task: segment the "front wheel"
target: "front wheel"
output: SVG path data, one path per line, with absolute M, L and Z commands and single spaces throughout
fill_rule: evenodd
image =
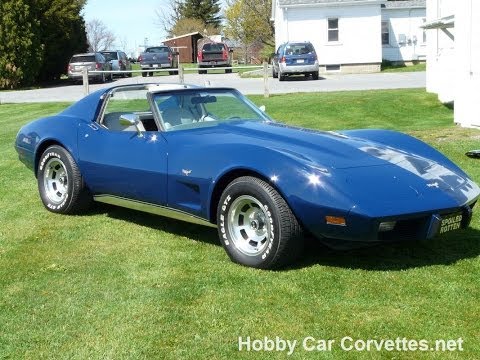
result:
M 57 145 L 54 145 L 47 148 L 41 156 L 39 163 L 37 174 L 37 179 L 40 196 L 44 205 L 49 211 L 66 214 L 77 213 L 86 210 L 90 205 L 92 201 L 92 197 L 85 185 L 79 169 L 70 153 L 62 147 Z
M 236 179 L 227 186 L 222 195 L 217 210 L 217 220 L 219 235 L 223 246 L 232 261 L 255 268 L 269 269 L 281 267 L 295 260 L 300 254 L 303 248 L 303 239 L 301 227 L 286 202 L 276 190 L 268 183 L 255 177 L 246 176 Z

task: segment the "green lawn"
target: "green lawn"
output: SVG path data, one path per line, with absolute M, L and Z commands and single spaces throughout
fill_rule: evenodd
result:
M 395 65 L 391 63 L 387 62 L 383 62 L 381 67 L 381 71 L 384 72 L 411 72 L 422 71 L 426 71 L 426 63 L 424 62 L 417 63 L 409 66 L 400 64 L 399 65 Z
M 0 202 L 0 359 L 143 359 L 258 359 L 384 359 L 480 359 L 480 283 L 480 215 L 476 212 L 470 229 L 448 235 L 425 244 L 386 245 L 368 249 L 343 252 L 331 251 L 314 242 L 309 243 L 303 260 L 292 267 L 281 271 L 263 271 L 232 264 L 219 244 L 215 230 L 123 209 L 98 205 L 88 214 L 80 216 L 56 215 L 45 210 L 41 204 L 33 175 L 17 159 L 12 144 L 20 126 L 35 118 L 61 111 L 67 104 L 0 104 Z M 287 123 L 322 129 L 377 127 L 396 129 L 418 136 L 442 151 L 464 168 L 476 181 L 480 183 L 480 162 L 463 155 L 468 149 L 479 148 L 479 132 L 454 127 L 452 111 L 438 103 L 435 96 L 419 90 L 404 90 L 280 95 L 269 98 L 251 97 L 258 105 L 265 104 L 270 115 Z M 347 336 L 356 339 L 391 339 L 404 338 L 416 340 L 463 339 L 463 352 L 341 351 L 340 340 Z M 307 337 L 335 340 L 332 352 L 305 351 L 299 344 L 292 356 L 274 351 L 258 352 L 238 351 L 238 336 L 258 339 L 279 337 L 300 342 Z
M 253 70 L 248 68 L 252 66 L 254 70 L 258 67 L 251 65 L 253 66 L 238 65 L 233 67 L 233 72 L 241 74 L 246 72 Z M 185 75 L 186 74 L 198 73 L 198 70 L 190 70 L 199 66 L 195 63 L 192 64 L 186 63 L 179 65 L 184 68 Z M 208 74 L 213 73 L 220 74 L 225 73 L 225 70 L 217 70 L 214 68 L 210 69 L 206 69 Z M 165 76 L 170 74 L 166 71 L 160 72 L 155 72 L 155 76 Z M 132 70 L 141 70 L 139 62 L 132 65 Z M 133 76 L 141 76 L 141 73 L 133 73 Z

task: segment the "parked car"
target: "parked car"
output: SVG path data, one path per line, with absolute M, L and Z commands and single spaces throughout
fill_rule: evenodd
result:
M 273 67 L 273 77 L 277 78 L 281 81 L 285 80 L 286 76 L 302 74 L 309 77 L 311 74 L 313 80 L 319 80 L 319 64 L 317 55 L 313 45 L 309 42 L 288 42 L 279 46 L 279 47 L 272 61 Z
M 299 128 L 276 122 L 234 89 L 190 86 L 181 84 L 142 84 L 103 88 L 89 95 L 57 115 L 33 121 L 20 129 L 14 144 L 19 158 L 36 176 L 41 200 L 48 211 L 65 214 L 75 213 L 87 209 L 93 200 L 184 220 L 217 228 L 221 243 L 232 260 L 246 266 L 272 268 L 288 264 L 301 254 L 304 231 L 332 247 L 345 248 L 391 241 L 407 241 L 427 239 L 468 226 L 480 194 L 480 188 L 456 165 L 435 149 L 412 136 L 393 131 L 370 129 L 333 132 Z
M 104 55 L 105 59 L 110 62 L 113 71 L 131 71 L 132 67 L 131 63 L 126 54 L 122 51 L 116 50 L 111 51 L 101 51 L 101 54 Z M 133 73 L 118 72 L 120 73 L 114 74 L 124 77 L 131 77 Z
M 178 74 L 178 60 L 177 58 L 178 52 L 173 51 L 170 47 L 166 46 L 147 47 L 144 52 L 139 55 L 138 61 L 140 64 L 142 70 L 164 68 L 173 69 L 169 73 L 170 75 L 174 75 Z M 143 72 L 142 75 L 144 77 L 148 75 L 153 76 L 153 72 Z
M 225 43 L 219 42 L 213 42 L 208 39 L 200 39 L 198 43 L 198 47 L 197 60 L 199 68 L 232 67 L 232 54 L 233 50 L 229 49 Z M 208 70 L 199 70 L 198 73 L 201 74 L 206 74 Z M 231 73 L 233 69 L 225 69 L 225 73 Z
M 90 71 L 108 71 L 112 70 L 110 62 L 106 61 L 105 57 L 101 53 L 97 52 L 89 53 L 77 54 L 73 55 L 69 62 L 68 67 L 68 76 L 69 80 L 74 81 L 81 81 L 83 77 L 83 69 L 86 68 Z M 89 73 L 88 76 L 89 80 L 95 80 L 104 83 L 108 80 L 111 81 L 112 79 L 112 73 L 105 73 L 95 74 Z

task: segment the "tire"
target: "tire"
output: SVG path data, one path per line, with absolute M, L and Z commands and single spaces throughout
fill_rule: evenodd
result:
M 89 191 L 86 187 L 78 167 L 70 153 L 62 147 L 57 145 L 54 145 L 47 148 L 40 157 L 37 173 L 37 180 L 40 197 L 46 209 L 55 213 L 70 214 L 82 212 L 89 208 L 92 202 L 92 197 Z
M 142 77 L 147 77 L 148 74 L 146 72 L 142 72 Z
M 169 75 L 178 75 L 178 70 L 173 70 L 175 71 L 169 71 Z
M 319 72 L 317 71 L 318 72 L 313 72 L 312 75 L 312 79 L 315 80 L 319 80 Z
M 152 72 L 150 72 L 148 73 L 150 77 L 153 77 L 154 75 L 154 73 Z
M 273 67 L 272 72 L 273 79 L 274 78 L 278 78 L 278 74 Z
M 198 70 L 198 74 L 207 74 L 207 70 Z
M 219 236 L 222 245 L 232 261 L 250 267 L 265 269 L 271 269 L 281 267 L 288 264 L 297 259 L 303 249 L 303 237 L 301 227 L 285 201 L 275 189 L 263 180 L 254 177 L 246 176 L 234 180 L 226 188 L 221 196 L 217 211 L 217 220 Z M 245 223 L 245 217 L 249 218 Z
M 279 81 L 285 81 L 286 77 L 285 75 L 284 75 L 280 72 L 279 71 L 278 77 Z
M 232 73 L 232 69 L 225 69 L 225 73 L 227 74 L 228 73 Z

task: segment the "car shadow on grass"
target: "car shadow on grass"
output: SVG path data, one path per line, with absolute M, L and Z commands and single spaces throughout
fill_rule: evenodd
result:
M 221 245 L 218 239 L 218 234 L 216 229 L 196 224 L 186 222 L 148 213 L 110 205 L 97 203 L 90 213 L 105 214 L 109 217 L 120 220 L 134 223 L 138 225 L 147 227 L 179 236 L 186 237 L 193 240 L 215 245 L 221 246 Z
M 290 268 L 295 269 L 319 265 L 375 271 L 397 271 L 436 265 L 451 265 L 461 260 L 474 258 L 480 255 L 480 231 L 471 228 L 448 234 L 426 241 L 412 241 L 381 244 L 350 250 L 333 250 L 323 245 L 316 239 L 307 239 L 304 257 L 297 263 Z
M 279 271 L 285 271 L 302 269 L 318 265 L 375 271 L 397 271 L 436 265 L 449 265 L 465 259 L 474 258 L 480 255 L 480 231 L 470 228 L 455 232 L 427 241 L 414 241 L 379 244 L 351 250 L 334 250 L 322 244 L 319 240 L 310 237 L 306 239 L 304 252 L 300 259 L 288 267 Z M 111 218 L 134 223 L 143 226 L 208 244 L 221 246 L 216 229 L 147 213 L 109 205 L 96 203 L 94 207 L 88 214 L 105 214 Z

